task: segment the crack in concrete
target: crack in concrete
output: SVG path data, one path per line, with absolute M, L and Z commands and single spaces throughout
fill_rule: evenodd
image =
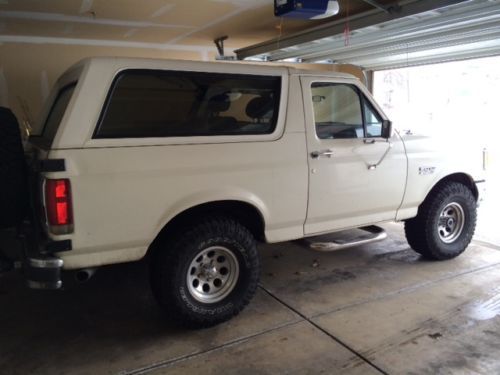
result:
M 494 250 L 499 250 L 500 252 L 500 246 L 496 245 L 492 243 L 481 240 L 476 240 L 475 238 L 472 242 L 472 244 L 474 244 L 485 247 L 490 248 Z
M 307 322 L 320 331 L 342 346 L 346 349 L 351 352 L 363 361 L 369 365 L 382 374 L 387 375 L 389 374 L 371 361 L 366 357 L 332 334 L 316 323 L 296 309 L 279 298 L 266 289 L 264 286 L 260 285 L 258 286 L 271 297 L 281 304 L 301 317 L 302 317 L 305 322 Z
M 150 365 L 131 370 L 127 370 L 119 372 L 120 375 L 139 375 L 146 374 L 152 371 L 172 366 L 172 365 L 196 358 L 203 355 L 211 353 L 243 343 L 262 335 L 288 327 L 304 322 L 303 318 L 300 317 L 296 320 L 281 324 L 272 328 L 264 330 L 245 336 L 239 338 L 205 350 L 202 350 L 163 361 L 156 362 Z
M 338 307 L 334 309 L 316 314 L 310 316 L 309 319 L 314 319 L 326 315 L 357 306 L 367 303 L 369 303 L 381 300 L 385 298 L 407 293 L 410 293 L 422 288 L 430 286 L 445 281 L 473 273 L 491 269 L 500 266 L 500 262 L 484 266 L 471 270 L 451 275 L 446 276 L 438 279 L 425 282 L 415 285 L 410 286 L 400 289 L 378 296 L 371 298 L 365 299 L 361 301 Z

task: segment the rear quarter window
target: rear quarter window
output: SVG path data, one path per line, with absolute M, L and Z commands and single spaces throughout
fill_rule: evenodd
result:
M 43 147 L 49 148 L 51 145 L 71 99 L 76 85 L 76 81 L 63 87 L 58 93 L 51 107 L 42 129 L 41 134 L 32 136 L 31 140 Z
M 115 78 L 94 134 L 94 138 L 174 137 L 232 135 L 269 134 L 273 132 L 276 126 L 281 88 L 281 76 L 236 75 L 232 74 L 146 70 L 128 70 L 121 73 Z

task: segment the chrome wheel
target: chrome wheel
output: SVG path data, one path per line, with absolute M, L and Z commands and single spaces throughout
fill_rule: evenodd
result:
M 439 236 L 442 242 L 447 243 L 451 243 L 455 241 L 461 234 L 463 230 L 465 222 L 465 216 L 464 211 L 461 205 L 457 203 L 453 202 L 445 206 L 443 210 L 441 211 L 438 223 L 438 230 Z
M 203 303 L 215 303 L 222 300 L 232 292 L 237 282 L 239 275 L 239 264 L 234 254 L 227 248 L 220 246 L 214 246 L 203 250 L 194 257 L 188 269 L 187 276 L 187 280 L 188 289 L 192 297 Z

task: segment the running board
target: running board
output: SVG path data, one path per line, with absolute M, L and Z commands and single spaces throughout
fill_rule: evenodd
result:
M 383 240 L 387 237 L 387 234 L 383 228 L 372 225 L 374 226 L 369 226 L 358 228 L 357 231 L 362 231 L 366 233 L 358 234 L 353 236 L 352 231 L 346 231 L 306 238 L 304 240 L 308 247 L 314 250 L 324 252 L 329 252 L 366 244 Z

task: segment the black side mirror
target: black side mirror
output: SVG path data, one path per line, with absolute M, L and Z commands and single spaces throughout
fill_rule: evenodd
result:
M 382 122 L 381 137 L 387 139 L 388 139 L 391 137 L 392 131 L 392 122 L 389 120 L 383 120 Z

